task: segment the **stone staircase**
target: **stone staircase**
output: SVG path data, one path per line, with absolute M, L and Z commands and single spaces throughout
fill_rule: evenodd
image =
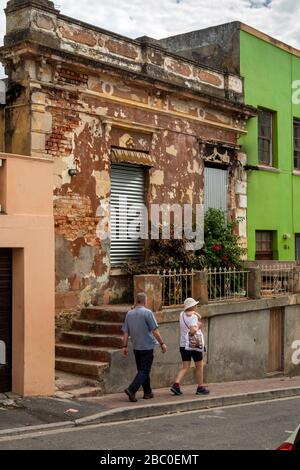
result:
M 94 307 L 84 308 L 79 319 L 73 320 L 71 330 L 61 334 L 60 340 L 56 345 L 56 370 L 81 376 L 92 379 L 99 385 L 95 387 L 95 396 L 103 393 L 101 385 L 105 372 L 109 369 L 111 360 L 111 355 L 122 348 L 122 333 L 121 328 L 127 312 L 132 307 L 129 305 L 105 305 L 100 307 Z

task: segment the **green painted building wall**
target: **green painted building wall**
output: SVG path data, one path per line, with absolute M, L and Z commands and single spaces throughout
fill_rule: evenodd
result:
M 275 258 L 281 260 L 295 260 L 295 233 L 300 233 L 300 176 L 294 175 L 293 138 L 293 118 L 300 118 L 300 104 L 293 104 L 292 99 L 293 90 L 292 85 L 294 80 L 300 80 L 300 58 L 284 50 L 245 31 L 240 30 L 240 62 L 241 74 L 245 79 L 245 102 L 250 105 L 268 109 L 276 113 L 275 117 L 274 154 L 275 160 L 273 169 L 248 170 L 248 212 L 247 216 L 248 232 L 248 258 L 254 261 L 256 249 L 256 230 L 269 230 L 276 231 L 277 235 L 274 240 L 274 250 Z M 250 120 L 248 127 L 248 135 L 240 139 L 241 143 L 248 156 L 248 165 L 258 166 L 258 118 Z M 289 234 L 290 238 L 286 239 L 285 234 Z

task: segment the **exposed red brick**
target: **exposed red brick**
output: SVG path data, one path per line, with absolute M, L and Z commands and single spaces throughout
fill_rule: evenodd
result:
M 138 55 L 137 49 L 133 46 L 130 45 L 123 42 L 112 40 L 114 39 L 110 39 L 105 42 L 105 46 L 108 50 L 110 52 L 117 55 L 126 57 L 134 60 L 137 59 Z
M 82 30 L 75 29 L 70 27 L 69 28 L 65 27 L 61 27 L 60 30 L 62 37 L 66 39 L 93 47 L 97 44 L 97 42 L 94 36 L 90 33 L 82 29 Z
M 88 76 L 85 74 L 68 69 L 64 68 L 60 68 L 57 72 L 57 79 L 58 83 L 66 84 L 79 85 L 81 84 L 86 85 L 88 81 Z
M 173 60 L 169 63 L 168 68 L 170 70 L 176 74 L 182 75 L 186 77 L 190 77 L 192 72 L 191 69 L 192 68 L 188 65 L 178 61 Z

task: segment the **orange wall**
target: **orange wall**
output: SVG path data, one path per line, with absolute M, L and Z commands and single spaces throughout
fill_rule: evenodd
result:
M 5 190 L 0 191 L 0 204 L 5 207 L 6 214 L 0 215 L 0 247 L 13 248 L 13 388 L 13 392 L 25 395 L 49 395 L 54 393 L 54 307 L 54 276 L 55 272 L 54 259 L 54 230 L 52 192 L 53 188 L 52 173 L 52 161 L 27 157 L 0 154 L 0 159 L 4 159 L 4 165 L 0 169 L 0 185 L 6 179 Z

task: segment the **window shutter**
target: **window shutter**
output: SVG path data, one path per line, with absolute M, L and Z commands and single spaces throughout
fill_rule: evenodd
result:
M 210 208 L 223 210 L 223 211 L 227 212 L 228 208 L 228 171 L 217 168 L 205 167 L 205 184 L 204 188 L 205 198 L 205 212 L 207 212 Z
M 141 232 L 143 225 L 143 220 L 145 197 L 145 176 L 143 168 L 141 166 L 129 164 L 112 164 L 111 171 L 111 239 L 110 262 L 113 267 L 121 266 L 125 262 L 133 260 L 141 260 L 143 252 L 144 242 L 141 238 L 137 239 L 130 239 L 130 236 L 134 235 L 135 229 L 129 224 L 134 220 L 140 222 Z

